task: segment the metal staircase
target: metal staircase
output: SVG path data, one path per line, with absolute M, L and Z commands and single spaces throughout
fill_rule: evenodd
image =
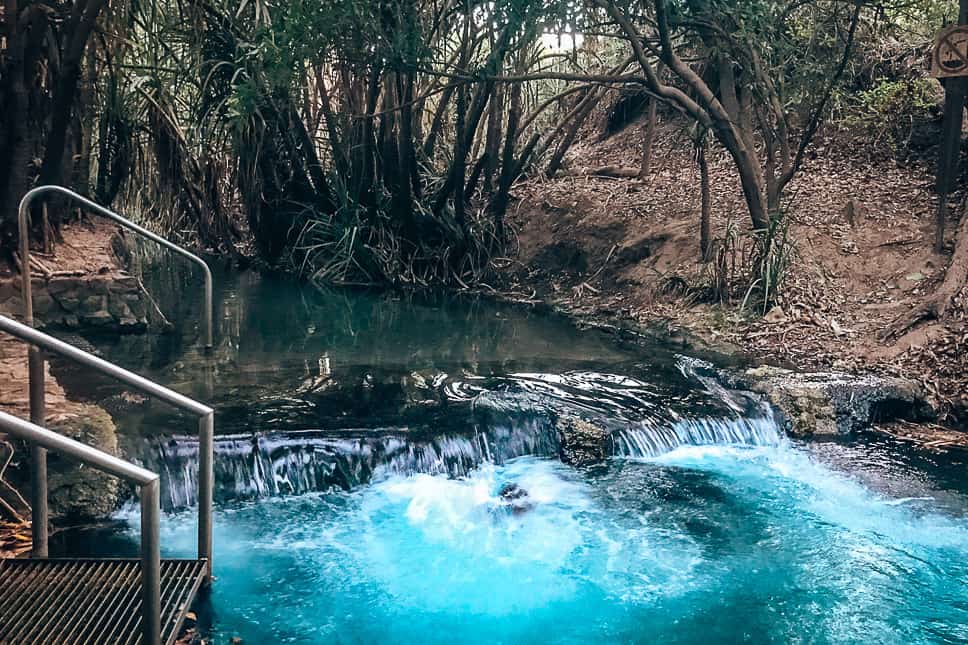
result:
M 28 237 L 30 202 L 42 194 L 58 193 L 194 261 L 204 268 L 207 321 L 206 348 L 212 346 L 212 276 L 204 261 L 187 251 L 67 189 L 56 186 L 43 186 L 29 191 L 19 206 L 24 324 L 0 315 L 0 330 L 30 344 L 28 353 L 30 422 L 0 411 L 0 431 L 28 442 L 31 450 L 31 486 L 32 548 L 30 560 L 0 560 L 0 645 L 27 643 L 139 643 L 150 645 L 174 642 L 198 591 L 211 580 L 212 538 L 214 411 L 209 407 L 33 328 Z M 159 475 L 45 428 L 45 353 L 57 354 L 196 416 L 199 440 L 198 558 L 190 560 L 161 560 L 160 553 L 159 515 Z M 49 559 L 48 552 L 47 453 L 48 449 L 134 484 L 139 490 L 141 509 L 141 547 L 139 559 Z

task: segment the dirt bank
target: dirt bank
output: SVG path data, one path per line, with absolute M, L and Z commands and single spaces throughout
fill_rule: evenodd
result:
M 143 307 L 140 283 L 125 274 L 111 246 L 116 229 L 111 226 L 78 224 L 64 229 L 54 255 L 37 254 L 40 261 L 34 268 L 35 286 L 68 283 L 70 288 L 57 288 L 56 295 L 65 303 L 73 303 L 69 323 L 77 327 L 89 322 L 84 312 L 91 311 L 94 318 L 116 320 L 120 328 L 143 329 L 145 320 L 130 322 L 133 308 Z M 49 499 L 52 515 L 84 521 L 106 515 L 114 509 L 120 489 L 117 480 L 92 469 L 84 468 L 51 454 L 49 458 Z M 0 434 L 0 521 L 0 540 L 0 557 L 18 554 L 29 548 L 28 463 L 23 445 Z M 61 433 L 108 452 L 117 454 L 117 438 L 113 422 L 103 410 L 91 404 L 70 400 L 48 370 L 46 376 L 46 424 Z M 0 410 L 22 418 L 29 418 L 27 345 L 5 334 L 0 334 Z M 18 287 L 14 296 L 3 299 L 0 313 L 19 317 L 22 310 Z M 52 306 L 37 311 L 37 321 L 64 326 L 61 312 Z M 0 267 L 0 285 L 8 291 L 20 281 L 12 267 Z M 115 312 L 104 316 L 96 313 L 109 308 Z M 114 301 L 127 304 L 123 307 L 113 306 Z M 35 294 L 36 304 L 42 291 Z
M 821 142 L 788 192 L 787 213 L 796 256 L 776 309 L 768 313 L 741 308 L 741 296 L 724 303 L 711 299 L 712 286 L 721 277 L 723 262 L 699 263 L 700 172 L 675 126 L 662 127 L 656 145 L 656 163 L 647 179 L 594 176 L 595 169 L 620 163 L 631 168 L 637 166 L 643 125 L 637 122 L 602 143 L 592 136 L 569 152 L 568 174 L 552 180 L 533 180 L 517 185 L 510 220 L 517 233 L 517 251 L 510 260 L 508 289 L 521 297 L 542 300 L 568 312 L 625 326 L 653 329 L 658 326 L 674 337 L 691 336 L 713 347 L 735 348 L 757 359 L 806 370 L 827 369 L 901 376 L 919 380 L 947 424 L 968 425 L 968 331 L 964 292 L 956 302 L 956 311 L 946 322 L 926 322 L 891 342 L 881 341 L 879 333 L 930 295 L 942 279 L 949 256 L 934 253 L 931 246 L 936 198 L 928 168 L 853 158 L 845 146 Z M 749 221 L 730 159 L 714 150 L 708 154 L 712 193 L 712 228 L 719 260 L 743 264 Z

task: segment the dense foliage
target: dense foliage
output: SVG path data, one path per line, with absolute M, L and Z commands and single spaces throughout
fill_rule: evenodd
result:
M 936 27 L 955 16 L 953 3 L 816 0 L 571 0 L 464 2 L 449 0 L 299 0 L 275 4 L 262 0 L 151 0 L 140 2 L 5 0 L 0 151 L 0 208 L 5 248 L 12 249 L 15 204 L 32 183 L 63 183 L 141 217 L 157 229 L 219 249 L 252 249 L 264 260 L 327 282 L 428 284 L 478 282 L 514 240 L 505 220 L 514 181 L 524 174 L 556 175 L 589 118 L 618 89 L 644 98 L 639 107 L 660 103 L 729 152 L 737 167 L 753 227 L 768 234 L 782 214 L 784 193 L 821 125 L 833 116 L 892 145 L 910 136 L 913 121 L 937 106 L 936 82 L 925 79 L 919 58 Z M 54 208 L 55 227 L 68 211 Z

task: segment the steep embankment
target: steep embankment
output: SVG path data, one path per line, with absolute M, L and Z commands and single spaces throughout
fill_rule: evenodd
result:
M 926 322 L 891 342 L 881 340 L 882 331 L 925 299 L 942 280 L 949 257 L 932 252 L 933 218 L 937 202 L 928 168 L 867 160 L 847 145 L 819 141 L 787 194 L 786 210 L 796 254 L 777 307 L 767 314 L 741 310 L 742 289 L 737 283 L 732 302 L 721 304 L 711 297 L 713 283 L 737 279 L 731 269 L 743 266 L 750 251 L 749 222 L 730 158 L 715 148 L 708 153 L 712 199 L 712 228 L 719 262 L 699 263 L 700 178 L 688 141 L 674 125 L 663 126 L 657 139 L 654 168 L 646 179 L 595 176 L 595 170 L 607 166 L 638 166 L 643 124 L 635 123 L 604 141 L 593 135 L 570 152 L 567 173 L 553 180 L 535 179 L 519 184 L 510 218 L 519 238 L 511 288 L 525 296 L 545 300 L 571 312 L 642 326 L 664 325 L 674 333 L 684 332 L 713 345 L 731 344 L 757 357 L 806 369 L 835 369 L 899 375 L 920 380 L 934 405 L 955 423 L 968 424 L 968 332 L 964 292 L 956 303 L 956 312 L 943 322 Z

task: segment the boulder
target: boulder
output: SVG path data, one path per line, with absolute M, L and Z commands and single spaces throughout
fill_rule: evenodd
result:
M 68 459 L 51 451 L 48 455 L 48 496 L 51 514 L 70 522 L 102 520 L 115 511 L 119 504 L 122 484 L 118 479 L 101 471 Z M 82 405 L 75 411 L 51 422 L 50 429 L 88 445 L 113 455 L 118 455 L 118 443 L 115 425 L 108 413 L 96 406 Z
M 760 366 L 730 378 L 732 387 L 743 388 L 764 395 L 781 414 L 787 430 L 791 435 L 798 436 L 843 434 L 858 431 L 875 423 L 903 418 L 913 420 L 929 419 L 934 416 L 919 385 L 906 379 L 871 375 L 854 375 L 837 372 L 800 373 L 769 366 Z
M 586 466 L 603 462 L 608 454 L 608 443 L 610 436 L 606 430 L 594 424 L 574 416 L 560 416 L 555 423 L 559 437 L 559 456 L 564 463 L 575 466 Z

